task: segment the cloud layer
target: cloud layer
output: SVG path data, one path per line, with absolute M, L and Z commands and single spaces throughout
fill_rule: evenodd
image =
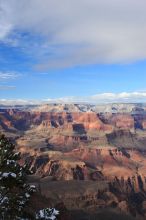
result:
M 36 104 L 57 103 L 89 103 L 93 104 L 112 103 L 146 103 L 146 92 L 132 92 L 130 93 L 124 92 L 120 93 L 104 93 L 98 94 L 88 97 L 64 97 L 56 99 L 50 99 L 50 98 L 43 100 L 32 100 L 16 99 L 12 100 L 4 99 L 0 99 L 0 104 L 7 105 L 14 105 L 21 104 L 19 105 Z
M 20 76 L 20 74 L 15 72 L 4 72 L 0 71 L 0 81 L 5 80 L 10 80 L 15 79 Z
M 64 0 L 58 2 L 57 0 L 10 0 L 0 0 L 0 6 L 1 10 L 0 15 L 0 39 L 4 42 L 14 43 L 14 38 L 12 41 L 12 34 L 14 37 L 14 32 L 25 33 L 29 33 L 29 36 L 40 36 L 44 40 L 33 45 L 30 38 L 30 45 L 28 38 L 27 41 L 31 49 L 34 56 L 35 56 L 39 55 L 41 62 L 37 64 L 37 69 L 63 68 L 81 65 L 104 63 L 127 63 L 136 61 L 146 59 L 146 15 L 145 11 L 146 7 L 146 1 L 144 0 L 139 1 L 135 0 L 101 0 L 76 0 L 72 1 Z M 17 40 L 15 37 L 15 46 L 22 46 L 27 54 L 28 48 L 26 45 L 24 35 L 19 35 Z M 37 55 L 36 54 L 36 50 L 38 50 Z
M 21 74 L 16 72 L 6 72 L 0 71 L 0 84 L 1 82 L 0 86 L 0 90 L 12 90 L 16 89 L 16 86 L 10 85 L 6 85 L 8 82 L 16 79 L 21 76 Z
M 0 85 L 0 90 L 12 90 L 16 88 L 15 86 L 4 85 Z
M 70 103 L 80 102 L 95 103 L 128 103 L 137 102 L 135 103 L 142 102 L 146 102 L 146 92 L 132 92 L 130 93 L 124 92 L 120 93 L 101 93 L 88 97 L 65 97 L 57 99 L 51 100 L 50 99 L 47 101 L 53 101 L 57 102 Z

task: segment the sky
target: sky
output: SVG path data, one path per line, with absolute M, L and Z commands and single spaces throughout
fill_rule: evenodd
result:
M 146 12 L 146 0 L 101 0 L 63 0 L 59 1 L 55 0 L 0 0 L 0 103 L 11 103 L 64 102 L 89 102 L 93 103 L 116 102 L 146 102 Z

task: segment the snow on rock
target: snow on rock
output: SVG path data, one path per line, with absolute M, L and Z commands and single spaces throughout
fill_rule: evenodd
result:
M 3 172 L 5 173 L 0 172 L 0 179 L 5 178 L 11 177 L 16 178 L 17 175 L 15 173 L 11 172 Z
M 36 219 L 39 220 L 43 219 L 48 220 L 56 220 L 57 218 L 56 217 L 59 213 L 59 211 L 54 208 L 48 208 L 40 210 L 39 210 L 37 214 L 36 215 Z

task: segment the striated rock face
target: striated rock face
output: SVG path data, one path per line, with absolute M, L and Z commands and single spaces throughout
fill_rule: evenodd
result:
M 27 111 L 23 111 L 12 109 L 9 110 L 5 109 L 0 111 L 0 130 L 5 133 L 9 136 L 17 139 L 18 146 L 25 148 L 29 151 L 31 147 L 36 149 L 40 148 L 45 149 L 51 149 L 65 151 L 69 151 L 75 148 L 83 146 L 95 145 L 99 146 L 102 145 L 111 145 L 123 147 L 137 146 L 143 147 L 145 144 L 145 135 L 139 135 L 139 131 L 135 130 L 141 128 L 141 131 L 144 131 L 145 127 L 145 115 L 131 115 L 121 113 L 113 114 L 112 113 L 98 114 L 94 112 L 69 112 L 65 111 L 61 112 L 45 112 Z
M 130 130 L 128 131 L 134 132 L 136 128 L 145 129 L 146 123 L 146 118 L 145 114 L 132 115 L 125 113 L 126 114 L 120 113 L 115 114 L 109 113 L 102 113 L 98 114 L 94 112 L 65 112 L 67 111 L 59 112 L 50 112 L 22 111 L 10 109 L 10 110 L 5 109 L 0 111 L 0 124 L 3 129 L 7 131 L 8 130 L 15 129 L 19 131 L 25 131 L 29 129 L 36 128 L 41 131 L 42 130 L 54 128 L 55 129 L 61 129 L 66 130 L 72 132 L 78 132 L 84 134 L 89 130 L 93 130 L 105 132 L 111 132 L 115 129 Z
M 146 216 L 146 209 L 145 205 L 146 197 L 146 131 L 146 120 L 145 109 L 137 108 L 130 106 L 130 112 L 125 109 L 124 105 L 120 105 L 121 112 L 119 113 L 116 106 L 112 107 L 112 111 L 96 112 L 94 107 L 88 106 L 84 107 L 75 105 L 69 106 L 60 105 L 58 110 L 58 106 L 52 104 L 50 112 L 47 106 L 37 108 L 32 110 L 4 109 L 0 110 L 0 132 L 3 132 L 11 138 L 15 143 L 18 150 L 23 154 L 23 159 L 19 162 L 22 163 L 26 160 L 31 163 L 31 168 L 34 172 L 35 176 L 35 183 L 38 187 L 38 190 L 41 195 L 52 199 L 52 201 L 63 200 L 66 207 L 70 209 L 86 209 L 96 210 L 102 208 L 112 208 L 118 211 L 131 214 L 138 217 Z
M 127 130 L 132 130 L 133 132 L 134 128 L 134 118 L 131 117 L 133 116 L 122 114 L 120 115 L 116 115 L 111 117 L 111 120 L 110 118 L 112 125 L 113 123 L 115 127 L 119 129 L 123 129 L 125 130 L 129 129 Z
M 130 185 L 124 185 L 126 190 L 128 186 L 132 192 L 133 189 L 136 193 L 140 190 L 146 190 L 146 171 L 145 169 L 146 163 L 145 159 L 146 151 L 143 151 L 131 149 L 125 150 L 127 149 L 121 148 L 121 149 L 105 147 L 105 148 L 86 149 L 82 148 L 73 150 L 73 151 L 61 154 L 62 153 L 56 152 L 52 153 L 50 152 L 36 156 L 31 157 L 32 164 L 32 168 L 38 176 L 45 177 L 49 176 L 56 180 L 61 180 L 65 181 L 72 180 L 83 180 L 106 181 L 115 182 L 116 179 L 119 183 L 123 181 L 128 183 Z
M 88 209 L 97 210 L 97 208 L 106 208 L 111 207 L 120 210 L 125 213 L 130 213 L 134 216 L 140 216 L 140 218 L 145 215 L 146 188 L 146 169 L 145 171 L 146 163 L 145 158 L 146 154 L 146 150 L 131 149 L 108 147 L 103 147 L 101 148 L 79 148 L 59 155 L 57 152 L 53 154 L 48 152 L 46 152 L 44 156 L 41 154 L 37 157 L 32 157 L 32 167 L 41 178 L 40 181 L 41 194 L 53 199 L 57 199 L 63 200 L 67 208 L 72 209 L 72 208 L 79 209 Z M 84 184 L 87 184 L 85 191 Z M 92 191 L 89 190 L 92 185 Z M 55 195 L 59 196 L 56 198 Z
M 142 122 L 142 129 L 146 130 L 146 121 L 145 118 Z
M 135 124 L 134 117 L 131 116 L 133 115 L 127 114 L 118 113 L 116 114 L 107 113 L 105 114 L 99 114 L 99 118 L 104 122 L 108 124 L 114 125 L 113 126 L 114 128 L 119 129 L 125 130 L 129 130 L 133 132 L 135 129 Z
M 74 130 L 73 125 L 82 125 L 83 128 L 88 130 L 89 129 L 105 130 L 109 127 L 105 125 L 104 125 L 98 117 L 96 113 L 87 113 L 77 112 L 69 113 L 63 112 L 59 113 L 41 112 L 22 112 L 15 110 L 5 110 L 1 116 L 1 121 L 6 125 L 8 129 L 12 126 L 17 129 L 23 130 L 27 130 L 33 126 L 40 126 L 39 129 L 46 128 L 53 128 L 51 127 L 57 128 L 61 128 Z
M 85 129 L 91 129 L 104 130 L 108 129 L 111 130 L 111 126 L 107 126 L 108 123 L 108 125 L 112 125 L 118 128 L 123 129 L 134 129 L 134 120 L 139 120 L 142 122 L 140 123 L 145 123 L 145 119 L 140 115 L 133 117 L 131 115 L 127 114 L 106 114 L 98 117 L 97 113 L 93 112 L 61 112 L 57 113 L 53 112 L 31 112 L 14 110 L 10 109 L 12 110 L 1 110 L 0 117 L 4 124 L 5 121 L 8 127 L 12 126 L 18 129 L 24 129 L 24 130 L 31 127 L 32 126 L 36 126 L 41 125 L 45 127 L 51 127 L 58 128 L 56 127 L 71 128 L 70 124 L 81 124 L 83 125 Z M 102 123 L 105 119 L 107 123 Z

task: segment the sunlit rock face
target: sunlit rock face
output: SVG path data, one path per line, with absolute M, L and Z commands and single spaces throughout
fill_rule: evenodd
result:
M 43 195 L 53 199 L 51 201 L 57 201 L 55 191 L 59 194 L 60 202 L 64 201 L 65 206 L 70 209 L 73 207 L 76 209 L 92 209 L 96 210 L 100 207 L 105 208 L 114 208 L 128 214 L 139 216 L 145 216 L 146 188 L 146 115 L 146 110 L 129 105 L 119 106 L 114 107 L 108 106 L 101 106 L 65 105 L 54 104 L 42 106 L 22 108 L 0 109 L 0 131 L 6 134 L 16 145 L 16 147 L 22 154 L 21 164 L 26 160 L 30 163 L 35 176 L 34 181 Z M 48 189 L 52 186 L 52 194 Z M 79 200 L 79 206 L 76 204 Z

